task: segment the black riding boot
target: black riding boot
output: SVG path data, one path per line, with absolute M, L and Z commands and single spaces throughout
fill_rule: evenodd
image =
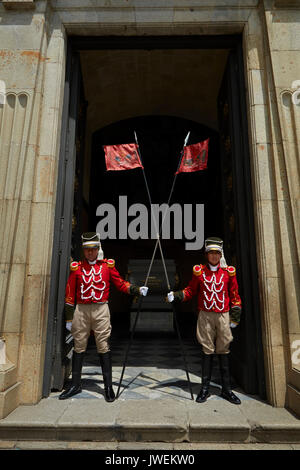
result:
M 112 386 L 112 369 L 111 352 L 109 351 L 105 353 L 99 353 L 100 361 L 101 366 L 102 370 L 104 384 L 105 396 L 105 400 L 108 402 L 113 402 L 115 399 L 115 395 Z
M 213 355 L 211 354 L 204 354 L 203 352 L 202 359 L 202 387 L 196 399 L 196 402 L 201 403 L 207 400 L 207 399 L 210 395 L 209 392 L 209 388 L 211 377 L 213 361 Z
M 219 361 L 221 378 L 222 387 L 221 396 L 225 399 L 234 404 L 241 404 L 240 400 L 231 390 L 230 378 L 229 359 L 228 354 L 219 354 L 218 357 L 219 357 Z
M 73 350 L 72 365 L 72 381 L 70 387 L 62 393 L 59 397 L 60 400 L 67 399 L 81 392 L 82 391 L 81 384 L 81 374 L 83 361 L 84 353 L 77 353 Z

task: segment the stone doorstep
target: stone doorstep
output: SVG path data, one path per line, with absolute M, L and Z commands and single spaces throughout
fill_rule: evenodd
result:
M 17 383 L 17 367 L 13 364 L 9 362 L 4 364 L 0 364 L 0 392 L 4 392 L 5 391 L 12 386 Z
M 300 450 L 300 444 L 270 444 L 248 443 L 237 444 L 227 443 L 193 443 L 189 442 L 177 443 L 151 442 L 123 442 L 117 441 L 113 442 L 89 441 L 31 441 L 0 441 L 0 450 L 74 450 L 87 450 L 116 451 L 160 451 L 164 450 L 175 451 L 190 451 L 190 452 L 202 450 L 210 451 L 215 450 L 221 451 L 228 450 L 265 450 L 279 450 L 284 451 L 289 450 Z
M 15 410 L 16 403 L 19 403 L 18 399 L 20 387 L 21 387 L 21 382 L 17 382 L 5 390 L 0 392 L 0 417 L 9 415 L 13 410 Z M 1 418 L 0 421 L 1 423 Z
M 104 401 L 96 399 L 74 399 L 63 401 L 52 399 L 45 399 L 36 405 L 22 405 L 5 418 L 0 421 L 0 440 L 13 441 L 60 441 L 145 442 L 183 443 L 187 442 L 202 443 L 264 443 L 273 444 L 300 443 L 300 421 L 285 409 L 274 408 L 261 402 L 252 401 L 236 406 L 222 400 L 209 401 L 204 404 L 188 403 L 172 400 L 124 400 L 108 404 Z

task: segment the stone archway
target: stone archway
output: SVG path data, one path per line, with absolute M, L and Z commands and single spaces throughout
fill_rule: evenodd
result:
M 186 116 L 194 116 L 194 122 L 199 123 L 208 121 L 215 130 L 219 130 L 218 97 L 228 57 L 228 50 L 216 50 L 217 61 L 214 50 L 196 49 L 166 49 L 140 50 L 132 47 L 124 50 L 112 50 L 80 51 L 83 90 L 87 103 L 86 148 L 84 161 L 83 196 L 87 207 L 92 207 L 92 212 L 95 213 L 90 176 L 97 174 L 101 181 L 106 177 L 100 168 L 96 169 L 91 157 L 100 158 L 101 145 L 127 142 L 128 135 L 123 132 L 110 135 L 109 141 L 92 139 L 99 128 L 104 129 L 113 126 L 114 120 L 122 116 L 121 122 L 125 123 L 131 119 L 138 119 L 139 113 L 144 112 L 144 119 L 150 118 L 157 109 L 157 119 L 164 118 L 165 110 L 170 110 L 171 118 Z M 256 346 L 257 360 L 248 368 L 249 352 L 243 354 L 244 362 L 236 369 L 241 381 L 249 393 L 256 393 L 259 382 L 259 393 L 264 394 L 264 383 L 262 367 L 261 338 L 260 328 L 257 327 L 256 337 L 251 343 L 258 341 Z M 243 141 L 244 148 L 235 142 L 235 158 L 243 152 L 243 165 L 249 165 L 246 131 L 240 124 L 235 123 L 235 139 Z M 248 186 L 241 183 L 244 174 L 250 173 L 247 166 L 239 175 L 242 179 L 235 178 L 235 185 L 248 187 L 249 192 L 247 204 L 242 196 L 245 206 L 240 208 L 239 213 L 248 214 L 248 207 L 252 206 L 251 191 Z M 249 314 L 246 321 L 251 323 L 252 316 L 256 316 L 255 325 L 260 322 L 257 296 L 252 294 L 254 306 L 250 307 L 250 302 L 248 297 Z M 252 334 L 253 327 L 245 324 L 243 333 L 239 335 L 239 344 L 236 350 L 237 364 L 247 336 L 247 329 L 251 328 Z M 245 113 L 240 104 L 231 102 L 235 122 L 240 120 L 238 116 Z M 163 59 L 166 55 L 166 51 L 171 54 L 173 66 L 167 75 Z M 250 274 L 247 267 L 244 271 L 244 286 L 251 285 L 256 282 L 255 275 L 250 283 L 250 278 L 255 270 Z M 225 183 L 219 170 L 219 183 L 211 185 L 218 191 Z M 241 63 L 231 61 L 230 70 L 237 77 L 234 67 L 242 69 Z M 194 73 L 191 84 L 188 75 L 184 72 L 189 66 Z M 243 231 L 251 219 L 250 213 L 248 218 L 243 217 Z M 224 220 L 216 230 L 222 237 L 223 224 L 229 224 Z M 234 88 L 243 96 L 243 90 L 239 88 L 235 78 Z M 181 71 L 181 80 L 177 81 L 176 71 L 178 67 Z M 92 225 L 86 226 L 85 230 L 95 230 L 95 221 Z M 208 62 L 211 55 L 214 66 L 210 67 Z M 231 256 L 235 256 L 236 249 L 234 247 Z M 231 259 L 231 263 L 235 264 L 236 259 Z M 135 74 L 131 74 L 131 69 L 135 69 Z M 244 259 L 243 266 L 249 264 Z M 211 93 L 204 94 L 208 88 Z M 104 76 L 104 85 L 100 78 Z M 142 100 L 144 95 L 150 98 Z M 125 135 L 125 141 L 119 138 Z M 257 263 L 254 256 L 253 263 Z M 222 212 L 219 218 L 223 219 Z M 182 90 L 188 90 L 186 94 Z M 134 99 L 136 95 L 140 99 Z

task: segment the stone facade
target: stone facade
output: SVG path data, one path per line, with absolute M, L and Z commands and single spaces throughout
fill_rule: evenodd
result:
M 17 1 L 5 0 L 0 3 L 0 87 L 2 103 L 0 107 L 0 201 L 1 205 L 0 272 L 0 351 L 0 417 L 6 416 L 20 403 L 37 403 L 41 398 L 48 309 L 61 122 L 66 61 L 66 43 L 68 35 L 190 35 L 242 33 L 244 50 L 256 238 L 262 318 L 263 341 L 268 399 L 271 404 L 278 407 L 287 406 L 299 413 L 300 374 L 297 351 L 300 338 L 299 323 L 300 187 L 299 183 L 300 123 L 300 1 L 246 0 L 191 0 L 183 3 L 179 0 L 152 1 L 142 0 L 55 0 Z

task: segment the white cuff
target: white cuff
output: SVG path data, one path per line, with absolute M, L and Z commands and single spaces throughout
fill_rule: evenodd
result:
M 139 288 L 140 292 L 143 296 L 146 296 L 148 291 L 148 287 L 147 286 L 143 286 Z

